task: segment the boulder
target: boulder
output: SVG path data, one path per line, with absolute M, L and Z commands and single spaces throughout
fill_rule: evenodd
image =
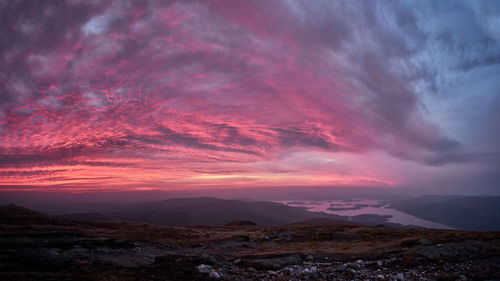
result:
M 209 276 L 210 278 L 219 279 L 221 278 L 221 275 L 217 272 L 215 270 L 211 270 L 209 274 Z
M 197 270 L 201 273 L 208 274 L 212 271 L 212 267 L 208 265 L 203 264 L 199 264 L 201 265 L 197 266 Z

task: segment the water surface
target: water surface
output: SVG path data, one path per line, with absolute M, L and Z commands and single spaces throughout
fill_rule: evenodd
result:
M 432 228 L 451 229 L 451 227 L 441 224 L 421 219 L 389 207 L 389 203 L 376 200 L 354 199 L 352 200 L 336 200 L 314 201 L 300 201 L 296 200 L 290 201 L 275 201 L 275 202 L 284 204 L 295 207 L 304 207 L 313 212 L 322 212 L 324 213 L 351 217 L 364 214 L 385 215 L 391 216 L 387 221 L 404 225 L 412 225 Z

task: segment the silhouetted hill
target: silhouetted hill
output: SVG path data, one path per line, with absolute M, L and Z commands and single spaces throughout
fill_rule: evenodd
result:
M 99 213 L 71 213 L 69 214 L 65 214 L 59 215 L 56 217 L 77 221 L 115 221 L 119 220 L 119 219 Z
M 415 198 L 407 199 L 400 201 L 396 201 L 393 204 L 409 206 L 421 205 L 426 204 L 431 204 L 449 201 L 454 199 L 461 198 L 465 197 L 466 196 L 454 195 L 426 195 L 424 196 L 417 197 Z
M 138 204 L 116 212 L 109 215 L 124 219 L 149 223 L 159 225 L 183 226 L 204 225 L 224 225 L 230 222 L 240 220 L 247 220 L 252 221 L 259 225 L 281 225 L 313 218 L 332 218 L 341 220 L 345 217 L 309 212 L 304 208 L 287 206 L 282 204 L 270 202 L 252 202 L 237 200 L 229 200 L 206 197 L 199 198 L 177 198 L 146 204 Z
M 461 229 L 474 230 L 500 230 L 500 196 L 492 197 L 481 196 L 483 197 L 468 197 L 448 198 L 441 200 L 431 202 L 428 197 L 424 198 L 418 198 L 404 201 L 392 204 L 392 207 L 399 210 L 415 216 L 424 219 L 440 223 Z
M 50 223 L 59 222 L 59 220 L 46 214 L 35 211 L 22 207 L 12 204 L 0 206 L 0 224 L 29 224 L 34 222 L 39 223 Z

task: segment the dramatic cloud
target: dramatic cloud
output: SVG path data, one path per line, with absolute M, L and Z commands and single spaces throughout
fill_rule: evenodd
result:
M 257 186 L 316 185 L 400 185 L 413 183 L 412 178 L 380 171 L 376 160 L 395 163 L 410 162 L 411 169 L 397 173 L 428 172 L 434 177 L 444 176 L 456 165 L 471 167 L 470 171 L 488 171 L 499 165 L 500 137 L 498 133 L 500 79 L 500 5 L 495 1 L 468 2 L 394 1 L 204 1 L 3 1 L 0 5 L 0 182 L 8 190 L 28 185 L 56 188 L 107 189 Z

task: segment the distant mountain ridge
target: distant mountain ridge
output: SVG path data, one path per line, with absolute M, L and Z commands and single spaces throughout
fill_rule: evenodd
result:
M 152 203 L 144 203 L 132 205 L 122 210 L 117 210 L 112 213 L 106 214 L 120 219 L 144 222 L 159 225 L 182 226 L 207 225 L 224 225 L 233 221 L 242 220 L 247 220 L 263 226 L 280 225 L 316 218 L 328 218 L 346 221 L 346 217 L 339 216 L 322 213 L 310 212 L 304 208 L 287 206 L 283 204 L 268 202 L 232 200 L 214 198 L 210 197 L 200 197 L 198 198 L 178 198 L 165 200 Z
M 292 223 L 322 221 L 334 224 L 356 225 L 345 217 L 323 213 L 309 212 L 303 207 L 292 207 L 282 204 L 270 202 L 252 202 L 236 200 L 230 200 L 207 197 L 199 198 L 177 198 L 154 202 L 149 204 L 143 203 L 125 206 L 120 210 L 116 210 L 111 213 L 72 213 L 53 216 L 12 204 L 0 206 L 0 222 L 7 224 L 18 223 L 42 223 L 65 224 L 76 222 L 105 221 L 117 223 L 121 221 L 140 222 L 163 226 L 221 226 L 234 224 L 238 222 L 245 222 L 249 225 L 254 223 L 261 226 L 271 226 L 286 225 Z
M 391 207 L 404 212 L 423 219 L 436 222 L 454 227 L 459 229 L 472 230 L 500 230 L 500 196 L 475 196 L 471 197 L 459 196 L 426 196 L 393 203 L 392 202 Z
M 250 221 L 262 226 L 276 226 L 305 221 L 324 219 L 334 222 L 350 223 L 368 225 L 383 225 L 391 227 L 402 227 L 403 225 L 387 221 L 389 216 L 381 216 L 376 214 L 349 217 L 319 212 L 310 212 L 306 207 L 294 206 L 289 206 L 281 203 L 250 200 L 234 200 L 209 197 L 197 197 L 193 198 L 176 198 L 153 202 L 129 203 L 120 203 L 112 202 L 108 205 L 98 204 L 91 204 L 87 206 L 75 204 L 74 209 L 66 208 L 66 213 L 52 213 L 55 218 L 68 219 L 72 221 L 94 221 L 98 222 L 107 221 L 131 221 L 140 222 L 163 226 L 222 226 L 235 221 Z
M 351 223 L 367 225 L 377 225 L 381 224 L 392 227 L 402 227 L 402 225 L 389 222 L 388 217 L 374 214 L 368 214 L 350 217 L 308 211 L 305 207 L 293 207 L 273 202 L 222 199 L 210 197 L 199 197 L 195 198 L 177 198 L 145 203 L 131 203 L 90 204 L 85 208 L 81 205 L 76 205 L 66 213 L 50 213 L 56 216 L 50 216 L 42 212 L 35 212 L 30 209 L 41 210 L 37 208 L 28 209 L 14 205 L 0 206 L 0 215 L 6 220 L 3 224 L 9 224 L 14 221 L 52 221 L 56 223 L 66 223 L 66 218 L 70 221 L 134 221 L 163 226 L 222 226 L 232 222 L 243 221 L 250 221 L 262 226 L 275 226 L 314 220 L 329 220 L 333 222 Z M 391 203 L 391 207 L 398 210 L 422 219 L 439 223 L 458 229 L 473 230 L 500 230 L 500 196 L 493 197 L 481 196 L 470 197 L 462 196 L 446 196 L 430 195 Z

